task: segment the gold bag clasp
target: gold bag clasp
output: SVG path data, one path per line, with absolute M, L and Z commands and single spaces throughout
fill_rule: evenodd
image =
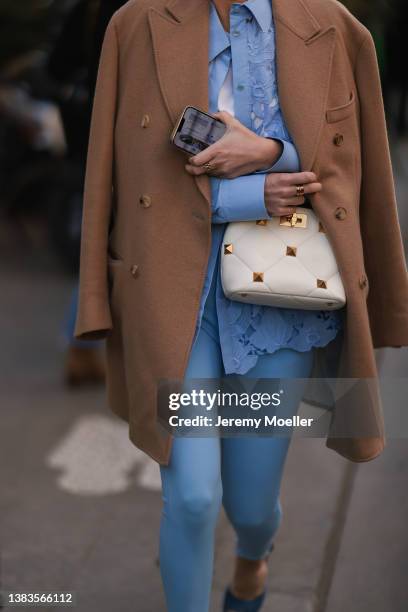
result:
M 307 215 L 303 213 L 293 213 L 293 214 L 280 217 L 280 221 L 279 225 L 282 226 L 302 228 L 307 228 Z

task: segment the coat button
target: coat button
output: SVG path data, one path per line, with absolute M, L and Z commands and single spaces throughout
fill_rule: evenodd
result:
M 148 114 L 144 114 L 141 121 L 141 126 L 142 128 L 146 128 L 149 126 L 150 122 L 150 117 Z
M 361 276 L 359 280 L 359 285 L 361 289 L 362 289 L 366 288 L 368 284 L 368 280 L 366 276 Z
M 142 194 L 139 199 L 139 203 L 140 203 L 142 207 L 147 208 L 151 206 L 151 198 L 150 196 L 146 194 Z
M 137 264 L 133 264 L 130 269 L 130 271 L 133 277 L 136 278 L 138 276 L 139 272 L 139 266 Z
M 339 220 L 343 220 L 346 218 L 347 214 L 347 212 L 345 208 L 343 207 L 337 207 L 335 210 L 335 217 Z
M 343 144 L 344 140 L 344 138 L 342 134 L 338 133 L 336 133 L 333 138 L 333 141 L 334 145 L 339 147 Z

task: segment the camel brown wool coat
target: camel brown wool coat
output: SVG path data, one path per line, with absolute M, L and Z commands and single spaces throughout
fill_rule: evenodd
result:
M 208 60 L 209 0 L 131 0 L 113 16 L 105 35 L 95 97 L 87 167 L 82 232 L 79 309 L 75 329 L 76 338 L 107 338 L 107 390 L 110 409 L 128 422 L 131 442 L 162 464 L 168 464 L 173 436 L 157 424 L 156 392 L 159 378 L 182 379 L 188 362 L 210 248 L 210 184 L 208 176 L 193 177 L 185 171 L 186 156 L 169 142 L 170 132 L 185 105 L 193 105 L 208 111 Z M 374 347 L 408 345 L 408 281 L 399 225 L 375 47 L 369 31 L 336 0 L 273 0 L 277 51 L 277 78 L 283 115 L 300 155 L 302 169 L 315 171 L 324 188 L 310 199 L 334 248 L 347 296 L 347 317 L 344 337 L 315 352 L 314 371 L 304 400 L 331 408 L 332 426 L 325 444 L 352 461 L 367 461 L 381 454 L 385 442 Z M 324 377 L 333 346 L 338 350 L 335 373 L 340 382 L 334 390 L 314 377 Z M 356 385 L 349 379 L 363 379 Z

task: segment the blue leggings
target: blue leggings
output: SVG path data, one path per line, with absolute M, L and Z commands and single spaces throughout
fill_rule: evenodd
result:
M 169 465 L 161 468 L 163 506 L 160 533 L 160 567 L 166 598 L 168 612 L 208 612 L 212 581 L 215 527 L 222 503 L 237 536 L 236 554 L 249 559 L 261 559 L 268 553 L 280 523 L 282 514 L 279 499 L 279 492 L 284 465 L 291 437 L 248 437 L 220 438 L 174 437 Z M 212 291 L 206 302 L 201 329 L 191 352 L 185 378 L 221 378 L 224 374 L 219 343 L 214 296 Z M 273 354 L 260 356 L 256 365 L 245 375 L 252 378 L 309 377 L 311 371 L 313 351 L 301 353 L 290 349 L 281 349 Z M 297 385 L 293 396 L 294 405 L 299 404 L 302 385 Z

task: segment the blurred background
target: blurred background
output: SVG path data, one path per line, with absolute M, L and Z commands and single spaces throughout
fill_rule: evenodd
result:
M 0 283 L 3 288 L 0 303 L 0 399 L 1 411 L 0 588 L 20 591 L 61 590 L 77 592 L 77 608 L 89 612 L 111 610 L 149 612 L 164 609 L 157 563 L 158 526 L 161 506 L 159 468 L 128 441 L 127 426 L 108 411 L 104 394 L 104 342 L 78 342 L 72 337 L 76 308 L 83 183 L 90 113 L 101 44 L 109 16 L 125 2 L 113 0 L 0 0 Z M 325 449 L 323 440 L 295 439 L 290 450 L 282 499 L 284 519 L 271 565 L 270 596 L 265 612 L 339 612 L 346 607 L 352 612 L 404 612 L 408 609 L 407 444 L 405 440 L 390 440 L 382 457 L 366 465 L 351 464 Z M 408 246 L 408 120 L 407 111 L 408 3 L 404 0 L 348 0 L 343 3 L 371 30 L 377 46 L 404 244 Z M 218 611 L 221 594 L 230 575 L 233 546 L 232 533 L 223 515 L 218 527 L 213 609 Z M 378 350 L 378 362 L 384 375 L 407 376 L 407 350 Z

